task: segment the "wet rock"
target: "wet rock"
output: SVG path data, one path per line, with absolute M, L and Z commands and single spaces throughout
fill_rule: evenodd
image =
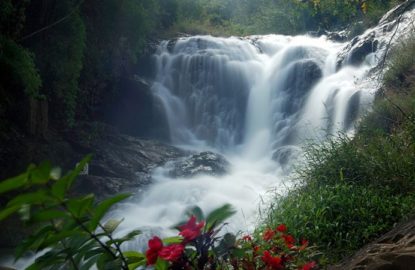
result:
M 93 193 L 100 198 L 104 198 L 122 192 L 134 192 L 134 190 L 151 182 L 151 172 L 154 168 L 162 165 L 169 161 L 185 156 L 187 152 L 171 146 L 152 140 L 145 140 L 118 133 L 117 129 L 101 124 L 94 127 L 96 134 L 91 139 L 91 124 L 86 124 L 78 131 L 71 131 L 68 135 L 69 141 L 73 147 L 83 154 L 91 153 L 95 154 L 89 166 L 88 175 L 81 176 L 75 187 L 75 192 L 80 193 Z
M 184 177 L 186 178 L 206 174 L 204 175 L 220 176 L 225 175 L 229 170 L 230 164 L 225 157 L 219 154 L 207 151 L 208 152 L 202 152 L 194 155 L 181 161 L 175 162 L 173 165 L 173 169 L 168 173 L 172 177 Z
M 289 100 L 292 102 L 284 104 L 283 111 L 288 114 L 291 114 L 298 111 L 303 104 L 306 96 L 312 88 L 322 76 L 322 72 L 318 64 L 311 60 L 301 60 L 293 63 L 289 68 L 288 75 L 282 88 L 290 97 Z

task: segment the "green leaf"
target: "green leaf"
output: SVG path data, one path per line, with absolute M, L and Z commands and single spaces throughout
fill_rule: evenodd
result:
M 108 211 L 113 205 L 131 196 L 130 194 L 119 194 L 100 203 L 95 209 L 89 225 L 89 226 L 91 230 L 95 230 L 97 227 L 99 222 L 102 218 Z
M 163 240 L 163 243 L 167 245 L 173 244 L 177 244 L 182 242 L 183 241 L 183 237 L 177 236 L 175 236 L 173 237 L 164 238 Z
M 30 182 L 34 184 L 43 184 L 47 183 L 50 179 L 50 175 L 52 168 L 50 162 L 46 161 L 44 162 L 42 162 L 39 166 L 34 168 L 31 170 L 30 171 Z
M 104 253 L 100 255 L 97 260 L 97 266 L 98 270 L 105 270 L 122 269 L 122 263 L 120 259 L 118 258 L 114 258 L 108 253 Z
M 136 236 L 141 234 L 142 232 L 139 230 L 133 230 L 126 235 L 120 238 L 116 239 L 112 240 L 114 241 L 109 241 L 106 243 L 111 244 L 115 244 L 113 243 L 122 244 L 124 242 L 131 240 Z
M 221 223 L 236 213 L 236 212 L 230 204 L 226 204 L 216 209 L 209 214 L 206 219 L 207 229 L 209 230 L 213 229 L 216 225 Z
M 82 263 L 81 268 L 80 266 L 80 270 L 90 270 L 94 264 L 96 264 L 99 257 L 100 256 L 94 255 L 96 256 L 92 257 L 86 261 Z
M 3 180 L 5 181 L 0 182 L 0 194 L 3 193 L 13 190 L 17 189 L 23 186 L 27 183 L 28 179 L 28 173 L 24 173 L 20 175 L 9 179 Z
M 62 240 L 68 238 L 73 237 L 81 232 L 77 231 L 63 231 L 58 233 L 57 233 L 49 237 L 45 240 L 40 248 L 46 248 L 56 244 L 57 243 Z
M 32 221 L 36 222 L 40 222 L 52 220 L 65 217 L 68 215 L 63 211 L 56 210 L 52 209 L 53 210 L 41 210 L 36 212 L 32 217 Z
M 146 258 L 144 254 L 134 251 L 127 251 L 122 253 L 127 260 L 129 270 L 130 269 L 135 269 L 139 267 L 140 266 L 144 266 L 146 263 Z
M 20 205 L 16 205 L 16 206 L 7 207 L 7 208 L 1 211 L 0 212 L 0 221 L 3 220 L 12 214 L 18 211 L 21 207 Z
M 103 227 L 106 233 L 111 234 L 112 234 L 123 221 L 124 219 L 117 220 L 115 219 L 111 219 L 107 221 Z
M 155 265 L 155 269 L 158 270 L 167 270 L 169 265 L 168 262 L 159 258 L 158 258 L 156 263 Z
M 93 194 L 89 194 L 81 198 L 73 199 L 68 200 L 67 205 L 69 210 L 74 216 L 78 218 L 83 216 L 87 211 L 92 209 L 92 205 L 95 199 Z
M 27 204 L 35 205 L 33 204 L 41 204 L 51 199 L 44 190 L 40 190 L 35 192 L 22 194 L 15 197 L 15 198 L 8 202 L 8 206 Z

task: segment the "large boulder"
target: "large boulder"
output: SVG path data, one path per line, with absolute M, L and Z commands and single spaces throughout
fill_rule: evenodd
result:
M 104 198 L 122 192 L 132 192 L 145 185 L 151 183 L 151 173 L 153 169 L 164 164 L 169 161 L 185 156 L 187 152 L 154 140 L 144 140 L 119 133 L 116 129 L 106 125 L 98 124 L 94 127 L 90 124 L 86 124 L 78 130 L 74 130 L 67 134 L 68 140 L 74 149 L 83 154 L 94 153 L 93 159 L 89 165 L 87 173 L 81 176 L 75 187 L 75 193 L 93 193 L 100 198 Z M 95 135 L 91 135 L 91 128 L 95 129 Z
M 169 175 L 172 177 L 182 177 L 187 178 L 199 175 L 204 175 L 221 176 L 226 174 L 229 170 L 230 164 L 225 157 L 219 154 L 207 151 L 208 152 L 202 152 L 191 156 L 183 160 L 175 162 L 172 169 L 170 170 Z

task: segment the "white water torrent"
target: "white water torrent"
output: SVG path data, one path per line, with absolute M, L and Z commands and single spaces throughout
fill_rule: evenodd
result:
M 156 53 L 157 71 L 153 91 L 163 105 L 168 121 L 173 144 L 197 151 L 210 150 L 224 154 L 232 164 L 231 173 L 221 177 L 203 175 L 191 178 L 172 178 L 167 176 L 165 167 L 157 169 L 154 174 L 155 183 L 138 198 L 124 204 L 112 213 L 112 217 L 125 217 L 121 230 L 142 229 L 147 232 L 128 248 L 142 248 L 153 234 L 166 236 L 174 232 L 167 229 L 183 219 L 187 208 L 197 205 L 207 212 L 226 203 L 232 204 L 238 212 L 231 220 L 226 229 L 233 231 L 251 231 L 257 219 L 261 201 L 268 201 L 270 188 L 283 193 L 291 185 L 286 176 L 294 160 L 301 156 L 300 146 L 308 139 L 321 139 L 328 134 L 342 131 L 351 133 L 361 108 L 366 106 L 372 98 L 370 91 L 364 88 L 365 76 L 372 66 L 368 61 L 358 66 L 347 66 L 336 71 L 337 56 L 345 44 L 329 41 L 326 37 L 314 38 L 307 36 L 294 36 L 267 35 L 263 36 L 220 38 L 208 36 L 197 36 L 179 39 L 174 42 L 163 42 Z

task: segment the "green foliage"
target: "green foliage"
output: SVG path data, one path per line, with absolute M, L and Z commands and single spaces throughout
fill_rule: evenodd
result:
M 412 34 L 408 39 L 404 40 L 394 48 L 393 48 L 391 53 L 392 57 L 385 73 L 384 78 L 384 84 L 388 89 L 393 90 L 400 91 L 404 91 L 407 86 L 413 82 L 410 77 L 413 76 L 414 69 L 415 63 L 415 38 Z
M 13 214 L 19 214 L 21 219 L 28 225 L 34 226 L 36 231 L 16 249 L 16 259 L 20 258 L 28 252 L 34 252 L 47 251 L 39 257 L 26 269 L 58 269 L 55 267 L 62 267 L 66 269 L 90 269 L 94 264 L 99 269 L 134 269 L 145 264 L 144 255 L 138 252 L 131 251 L 121 252 L 120 246 L 125 242 L 130 240 L 142 232 L 136 230 L 116 239 L 113 234 L 122 221 L 111 219 L 102 224 L 102 218 L 114 204 L 130 196 L 121 194 L 97 204 L 93 195 L 89 195 L 73 198 L 66 197 L 68 192 L 79 173 L 90 160 L 90 155 L 80 162 L 74 170 L 61 177 L 58 170 L 51 167 L 50 163 L 43 163 L 38 166 L 30 166 L 26 172 L 16 177 L 0 182 L 0 194 L 13 191 L 19 191 L 0 211 L 0 221 Z
M 380 234 L 389 230 L 393 225 L 411 212 L 415 203 L 415 197 L 394 195 L 392 190 L 387 187 L 380 189 L 364 185 L 339 181 L 335 184 L 324 186 L 309 185 L 304 188 L 292 191 L 285 196 L 275 200 L 275 208 L 271 210 L 270 215 L 266 222 L 269 227 L 284 221 L 294 234 L 305 237 L 318 246 L 330 260 L 335 261 L 347 255 L 361 247 Z
M 47 34 L 40 34 L 30 39 L 30 47 L 34 52 L 36 56 L 36 64 L 40 71 L 43 81 L 43 86 L 40 92 L 48 97 L 50 110 L 54 112 L 50 116 L 53 121 L 58 124 L 71 126 L 74 124 L 76 104 L 79 92 L 79 79 L 83 64 L 83 60 L 85 44 L 85 30 L 83 21 L 78 10 L 79 7 L 75 5 L 74 1 L 68 0 L 59 1 L 55 4 L 49 3 L 44 6 L 36 6 L 34 3 L 30 11 L 38 15 L 35 17 L 29 17 L 27 22 L 31 24 L 31 32 L 46 25 L 51 25 L 56 21 L 69 15 L 67 19 L 47 30 Z M 47 8 L 44 13 L 38 13 L 43 8 Z

